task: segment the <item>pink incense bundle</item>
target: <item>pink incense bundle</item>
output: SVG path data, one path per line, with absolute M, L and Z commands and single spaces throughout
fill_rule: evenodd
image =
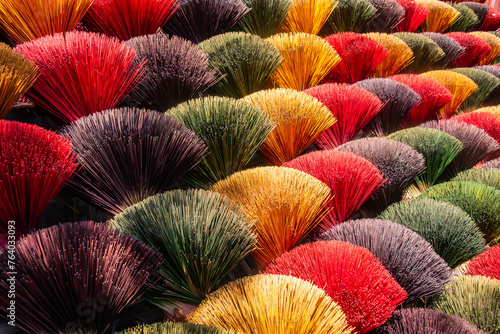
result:
M 307 154 L 294 159 L 284 164 L 283 167 L 293 168 L 308 173 L 323 182 L 330 188 L 332 197 L 327 206 L 332 209 L 314 231 L 323 232 L 336 225 L 350 219 L 351 217 L 361 206 L 383 183 L 387 181 L 376 166 L 369 161 L 357 155 L 352 153 L 334 150 L 329 150 L 325 151 L 318 151 Z
M 332 113 L 337 120 L 335 124 L 319 136 L 315 143 L 318 148 L 324 150 L 333 149 L 353 139 L 361 130 L 381 109 L 383 105 L 380 99 L 373 94 L 357 86 L 344 84 L 324 84 L 305 90 L 304 92 L 314 97 L 323 103 Z
M 76 32 L 62 33 L 37 39 L 17 46 L 16 50 L 39 67 L 41 74 L 30 90 L 25 94 L 29 99 L 46 110 L 61 123 L 66 124 L 99 111 L 116 107 L 142 79 L 144 75 L 144 62 L 134 63 L 137 54 L 134 48 L 116 39 L 94 33 Z
M 440 109 L 452 100 L 453 94 L 442 84 L 432 79 L 422 76 L 414 74 L 401 74 L 399 75 L 389 77 L 388 79 L 394 80 L 404 84 L 420 95 L 420 100 L 418 104 L 413 107 L 403 120 L 400 127 L 406 128 L 415 126 L 430 120 L 436 120 Z
M 471 34 L 463 32 L 453 32 L 445 34 L 458 42 L 461 46 L 465 48 L 464 52 L 459 56 L 452 62 L 453 66 L 458 67 L 470 67 L 478 65 L 492 50 L 491 46 L 487 42 L 480 38 Z
M 323 83 L 333 83 L 335 82 L 352 84 L 367 78 L 374 70 L 387 56 L 389 52 L 385 47 L 372 39 L 360 34 L 348 32 L 329 35 L 325 39 L 335 50 L 342 59 L 337 65 L 333 67 L 329 74 L 323 79 Z

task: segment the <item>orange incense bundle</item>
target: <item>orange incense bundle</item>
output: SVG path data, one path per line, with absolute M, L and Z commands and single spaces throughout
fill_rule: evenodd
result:
M 411 48 L 402 40 L 391 34 L 379 33 L 368 33 L 366 36 L 384 46 L 389 52 L 387 56 L 375 69 L 371 75 L 374 78 L 384 78 L 396 74 L 412 63 L 414 60 L 414 54 Z

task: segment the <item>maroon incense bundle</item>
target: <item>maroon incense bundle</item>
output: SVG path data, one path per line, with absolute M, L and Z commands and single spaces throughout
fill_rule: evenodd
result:
M 137 301 L 148 287 L 156 278 L 156 271 L 162 260 L 158 253 L 130 235 L 122 234 L 108 225 L 91 222 L 78 222 L 60 225 L 38 231 L 18 241 L 15 251 L 15 279 L 16 325 L 31 333 L 104 333 L 123 309 Z M 8 265 L 8 253 L 4 252 L 0 257 L 0 289 L 1 293 L 0 302 L 2 309 L 6 309 L 12 300 L 8 299 L 9 287 L 7 279 L 11 270 Z

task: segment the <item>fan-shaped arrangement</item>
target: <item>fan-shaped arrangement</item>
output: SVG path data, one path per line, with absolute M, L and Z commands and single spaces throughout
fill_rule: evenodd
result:
M 500 279 L 500 245 L 495 245 L 486 251 L 480 254 L 470 261 L 467 266 L 467 274 L 472 275 L 476 275 L 485 276 L 494 279 Z
M 269 274 L 284 274 L 294 276 L 309 281 L 325 290 L 328 295 L 340 306 L 346 315 L 347 321 L 358 333 L 367 333 L 384 323 L 390 316 L 394 309 L 406 299 L 407 294 L 383 266 L 377 258 L 364 248 L 352 245 L 346 242 L 336 241 L 318 241 L 297 247 L 277 259 L 275 264 L 270 264 L 265 271 Z M 377 289 L 369 288 L 377 285 Z
M 414 55 L 412 49 L 401 39 L 391 34 L 379 33 L 369 33 L 365 35 L 374 40 L 385 47 L 388 51 L 388 55 L 375 69 L 371 75 L 374 78 L 384 78 L 396 74 L 405 68 L 414 61 Z
M 152 195 L 166 191 L 174 186 L 174 182 L 198 163 L 205 153 L 206 147 L 196 134 L 171 117 L 154 111 L 134 108 L 124 108 L 104 111 L 80 119 L 63 129 L 65 136 L 73 141 L 73 151 L 78 154 L 78 161 L 82 168 L 69 184 L 70 189 L 89 202 L 108 213 L 116 214 L 128 207 Z
M 286 163 L 282 166 L 292 168 L 308 173 L 321 181 L 329 187 L 331 192 L 332 198 L 327 206 L 332 209 L 318 227 L 321 230 L 326 230 L 331 227 L 349 219 L 357 210 L 385 181 L 382 175 L 375 165 L 363 158 L 352 153 L 330 150 L 309 153 Z
M 164 111 L 199 94 L 204 92 L 220 80 L 217 69 L 209 70 L 209 61 L 207 55 L 196 45 L 175 36 L 170 38 L 164 35 L 154 34 L 130 39 L 127 44 L 133 47 L 137 52 L 135 63 L 139 64 L 144 59 L 148 59 L 144 67 L 147 74 L 143 80 L 130 92 L 130 98 L 141 107 Z
M 444 260 L 434 251 L 433 247 L 418 234 L 398 224 L 388 221 L 372 219 L 364 219 L 360 220 L 350 221 L 334 227 L 320 235 L 319 240 L 335 240 L 344 241 L 367 249 L 380 260 L 383 265 L 404 289 L 408 296 L 404 303 L 410 303 L 425 297 L 429 297 L 441 293 L 451 274 L 451 270 Z
M 135 327 L 126 329 L 123 331 L 117 333 L 120 334 L 145 334 L 149 333 L 151 334 L 155 333 L 176 334 L 234 334 L 233 331 L 221 329 L 219 328 L 193 324 L 189 323 L 182 323 L 166 322 L 162 323 L 156 322 L 158 323 L 151 324 L 139 325 Z
M 481 183 L 486 185 L 491 186 L 499 190 L 500 190 L 500 170 L 493 168 L 479 168 L 475 169 L 469 169 L 462 172 L 457 175 L 453 180 L 456 181 L 463 181 Z
M 499 213 L 500 209 L 500 191 L 492 187 L 478 183 L 458 181 L 452 182 L 447 182 L 435 185 L 422 194 L 421 197 L 434 199 L 447 202 L 455 205 L 459 207 L 469 214 L 484 235 L 487 244 L 500 236 L 500 217 Z
M 418 176 L 425 170 L 425 160 L 423 156 L 411 147 L 405 144 L 396 141 L 383 138 L 366 138 L 355 140 L 339 146 L 336 150 L 350 152 L 364 158 L 372 163 L 379 169 L 386 181 L 368 198 L 360 210 L 363 215 L 369 217 L 373 217 L 389 205 L 402 199 L 403 193 L 406 187 Z
M 243 99 L 267 113 L 276 126 L 260 147 L 259 153 L 266 162 L 271 165 L 280 165 L 295 158 L 301 154 L 326 130 L 335 124 L 336 120 L 330 111 L 319 101 L 310 95 L 290 89 L 272 89 L 254 93 Z
M 410 201 L 401 201 L 390 206 L 378 216 L 381 219 L 389 220 L 407 227 L 420 235 L 430 243 L 431 243 L 435 250 L 448 264 L 452 268 L 456 267 L 484 251 L 486 246 L 481 232 L 469 215 L 459 207 L 445 202 L 424 198 L 418 198 Z
M 205 144 L 208 149 L 207 153 L 201 161 L 193 170 L 186 174 L 186 180 L 194 186 L 206 188 L 215 183 L 244 168 L 274 128 L 271 118 L 260 109 L 246 102 L 222 97 L 208 97 L 201 99 L 191 100 L 167 111 L 167 114 L 178 120 L 195 133 Z
M 229 329 L 245 334 L 265 334 L 278 333 L 289 334 L 332 333 L 347 334 L 352 333 L 352 328 L 348 326 L 344 312 L 323 290 L 306 281 L 294 277 L 282 275 L 255 275 L 232 282 L 222 287 L 207 297 L 189 318 L 189 322 Z M 291 322 L 295 326 L 290 326 Z
M 261 167 L 238 172 L 212 186 L 211 190 L 223 194 L 239 205 L 248 218 L 255 221 L 254 226 L 258 235 L 257 242 L 257 248 L 252 255 L 260 268 L 264 268 L 267 264 L 292 248 L 304 238 L 310 231 L 316 227 L 327 213 L 326 208 L 327 204 L 331 198 L 328 186 L 312 176 L 296 169 L 279 167 Z
M 15 232 L 14 236 L 17 238 L 32 231 L 38 219 L 51 201 L 78 170 L 77 157 L 72 151 L 72 145 L 71 141 L 41 127 L 13 121 L 0 120 L 0 248 L 6 245 L 8 236 Z M 9 227 L 9 221 L 13 221 L 13 227 Z
M 60 225 L 38 231 L 18 240 L 15 250 L 16 258 L 15 292 L 17 308 L 15 324 L 27 331 L 34 333 L 80 332 L 93 333 L 104 333 L 122 310 L 136 301 L 156 278 L 156 271 L 161 262 L 161 257 L 152 249 L 134 238 L 121 234 L 107 225 L 88 221 Z M 10 277 L 8 263 L 8 252 L 3 252 L 1 264 L 0 302 L 4 310 L 11 305 L 8 297 L 10 286 L 6 280 Z
M 40 38 L 17 46 L 16 50 L 37 65 L 40 71 L 40 76 L 25 95 L 32 101 L 46 110 L 60 123 L 67 124 L 80 118 L 107 109 L 117 107 L 123 99 L 142 79 L 144 75 L 144 62 L 134 63 L 138 53 L 131 47 L 117 39 L 92 33 L 75 31 L 62 34 L 62 33 Z
M 252 9 L 241 19 L 237 25 L 237 28 L 249 33 L 265 38 L 269 37 L 277 32 L 282 24 L 288 16 L 288 11 L 292 3 L 291 0 L 243 0 L 241 1 Z
M 322 102 L 331 112 L 337 121 L 334 125 L 322 133 L 318 138 L 315 143 L 317 147 L 324 150 L 333 149 L 353 139 L 384 106 L 377 96 L 355 85 L 339 84 L 324 84 L 306 90 L 305 92 Z
M 128 208 L 111 221 L 111 225 L 123 232 L 128 233 L 154 248 L 161 254 L 164 261 L 160 268 L 162 275 L 160 279 L 145 295 L 149 301 L 167 311 L 176 307 L 188 314 L 212 291 L 216 288 L 230 271 L 253 250 L 256 242 L 256 236 L 252 231 L 252 222 L 243 215 L 232 202 L 217 193 L 201 190 L 175 190 L 156 195 Z
M 225 76 L 213 86 L 213 91 L 219 95 L 237 98 L 240 98 L 259 90 L 271 74 L 273 74 L 283 61 L 279 51 L 272 43 L 257 36 L 241 32 L 232 32 L 215 36 L 197 45 L 208 55 L 211 68 L 216 69 Z
M 453 278 L 453 281 L 445 291 L 433 304 L 433 308 L 440 311 L 463 318 L 476 326 L 481 330 L 495 334 L 500 333 L 500 281 L 480 276 L 460 276 Z

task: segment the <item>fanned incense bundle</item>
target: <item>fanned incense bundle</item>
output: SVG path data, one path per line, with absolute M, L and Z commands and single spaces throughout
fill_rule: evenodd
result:
M 480 276 L 459 276 L 453 278 L 453 282 L 449 286 L 447 290 L 434 302 L 432 307 L 437 310 L 462 318 L 477 326 L 481 330 L 494 334 L 500 333 L 500 280 L 495 280 Z
M 282 275 L 255 275 L 237 280 L 222 287 L 207 297 L 189 318 L 192 323 L 203 324 L 236 331 L 243 334 L 324 334 L 328 333 L 337 334 L 352 334 L 352 328 L 348 326 L 345 315 L 341 308 L 321 289 L 308 282 L 294 277 Z
M 289 88 L 301 91 L 317 85 L 321 80 L 327 76 L 331 69 L 341 61 L 341 59 L 334 49 L 323 39 L 315 35 L 303 33 L 296 33 L 294 34 L 280 34 L 272 36 L 267 40 L 274 44 L 284 58 L 283 62 L 271 77 L 271 80 L 274 85 L 281 88 Z
M 137 51 L 137 57 L 135 61 L 137 65 L 145 58 L 147 61 L 144 67 L 147 73 L 144 79 L 130 92 L 130 98 L 141 107 L 164 111 L 203 92 L 212 86 L 220 79 L 216 69 L 209 70 L 209 63 L 207 55 L 197 46 L 188 41 L 175 36 L 169 37 L 165 35 L 156 34 L 131 38 L 127 43 Z
M 366 248 L 375 256 L 403 288 L 407 294 L 406 304 L 441 293 L 451 274 L 451 270 L 445 261 L 436 253 L 431 245 L 419 235 L 411 230 L 393 222 L 375 219 L 363 219 L 346 222 L 334 227 L 320 235 L 319 239 L 329 241 L 336 240 L 348 242 L 354 245 Z
M 388 220 L 402 225 L 416 232 L 430 243 L 434 249 L 448 264 L 451 268 L 455 268 L 479 254 L 485 250 L 486 245 L 481 232 L 469 215 L 460 208 L 452 204 L 435 200 L 424 198 L 419 198 L 409 201 L 401 201 L 390 206 L 378 216 L 378 218 Z
M 421 127 L 433 128 L 445 132 L 459 140 L 465 147 L 453 160 L 446 168 L 439 179 L 443 180 L 448 180 L 454 177 L 462 171 L 472 168 L 477 164 L 500 148 L 497 142 L 484 131 L 472 125 L 462 122 L 458 122 L 453 119 L 447 120 L 433 121 L 422 124 Z
M 41 74 L 32 87 L 26 94 L 29 99 L 46 110 L 61 123 L 67 124 L 80 118 L 103 110 L 116 107 L 123 99 L 142 79 L 145 72 L 143 68 L 144 62 L 134 63 L 137 54 L 135 49 L 116 39 L 93 33 L 75 31 L 41 38 L 17 46 L 16 50 L 37 65 Z
M 492 160 L 480 166 L 482 168 L 500 168 L 500 158 L 499 158 Z
M 149 285 L 148 280 L 154 280 L 161 261 L 159 254 L 135 238 L 120 233 L 108 225 L 91 222 L 78 222 L 55 226 L 35 232 L 18 241 L 15 249 L 16 259 L 15 293 L 16 309 L 16 325 L 31 333 L 105 333 L 120 312 L 140 298 Z M 8 266 L 8 253 L 4 252 L 1 256 L 0 304 L 4 310 L 10 306 L 8 277 L 11 270 Z
M 167 21 L 179 6 L 178 0 L 94 0 L 92 5 L 83 19 L 83 24 L 92 31 L 119 38 L 121 40 L 127 40 L 134 37 L 156 33 Z
M 336 120 L 328 109 L 321 102 L 305 93 L 289 89 L 272 89 L 255 93 L 245 97 L 245 101 L 250 103 L 267 113 L 276 126 L 261 146 L 260 145 L 259 154 L 269 165 L 280 165 L 297 157 L 305 151 L 317 138 L 320 134 L 335 124 Z
M 416 178 L 415 183 L 415 188 L 409 190 L 413 192 L 424 191 L 435 183 L 441 175 L 445 169 L 464 148 L 464 146 L 459 140 L 444 132 L 435 129 L 415 127 L 399 131 L 392 134 L 386 137 L 403 143 L 409 145 L 424 156 L 425 160 L 426 169 L 424 173 Z
M 456 40 L 461 46 L 465 48 L 464 52 L 453 61 L 452 63 L 454 67 L 471 67 L 477 65 L 491 53 L 492 49 L 490 45 L 485 41 L 479 37 L 469 33 L 459 32 L 453 32 L 445 34 L 448 36 Z
M 430 309 L 409 308 L 395 311 L 390 319 L 382 326 L 376 329 L 373 333 L 376 334 L 418 334 L 422 333 L 445 334 L 484 334 L 478 328 L 461 318 L 438 311 Z
M 104 111 L 79 119 L 64 129 L 66 136 L 73 141 L 73 149 L 78 155 L 78 161 L 83 167 L 70 183 L 68 187 L 83 199 L 108 213 L 116 214 L 150 196 L 170 189 L 181 176 L 195 166 L 204 154 L 206 149 L 202 141 L 179 121 L 155 111 L 132 108 L 124 108 Z
M 382 78 L 375 79 L 369 79 L 358 82 L 356 86 L 360 87 L 376 95 L 382 102 L 383 106 L 379 113 L 377 113 L 363 129 L 364 133 L 374 134 L 377 136 L 385 136 L 397 130 L 399 125 L 412 108 L 416 106 L 420 100 L 420 95 L 407 86 L 396 81 Z
M 288 11 L 292 3 L 291 0 L 242 0 L 245 4 L 251 8 L 250 12 L 245 15 L 238 23 L 237 28 L 249 33 L 265 38 L 266 38 L 276 33 L 288 15 Z
M 252 255 L 259 267 L 263 268 L 270 262 L 292 248 L 306 236 L 323 218 L 327 214 L 326 207 L 330 199 L 330 189 L 325 184 L 308 174 L 295 169 L 279 167 L 260 167 L 236 173 L 212 186 L 211 190 L 225 195 L 238 204 L 246 215 L 255 222 L 254 226 L 258 236 L 257 248 Z
M 434 80 L 446 87 L 451 94 L 453 94 L 453 98 L 445 105 L 440 109 L 439 114 L 440 117 L 446 119 L 450 118 L 458 108 L 478 87 L 473 81 L 464 75 L 455 72 L 443 70 L 435 70 L 437 71 L 432 71 L 421 74 L 423 76 Z
M 73 30 L 81 20 L 92 4 L 94 0 L 28 0 L 24 1 L 14 0 L 2 0 L 0 3 L 0 30 L 12 39 L 16 43 L 21 43 L 49 35 Z
M 293 168 L 308 173 L 324 183 L 330 188 L 331 194 L 331 199 L 328 203 L 328 207 L 332 209 L 315 230 L 315 232 L 325 231 L 334 226 L 350 219 L 351 217 L 359 208 L 386 180 L 376 166 L 367 160 L 352 153 L 332 150 L 312 152 L 294 159 L 284 164 L 283 167 Z
M 4 43 L 0 43 L 0 119 L 3 119 L 11 109 L 13 104 L 18 100 L 21 95 L 25 93 L 33 84 L 39 75 L 36 65 L 14 50 Z
M 423 35 L 415 33 L 408 33 L 405 32 L 401 33 L 396 33 L 393 35 L 401 39 L 411 48 L 414 55 L 414 61 L 404 69 L 405 72 L 414 73 L 421 73 L 427 70 L 437 62 L 444 58 L 445 54 L 441 48 L 431 39 Z
M 388 55 L 388 51 L 385 47 L 366 36 L 355 33 L 348 32 L 344 33 L 334 34 L 324 38 L 335 50 L 341 58 L 341 62 L 334 66 L 322 82 L 326 83 L 348 83 L 352 84 L 367 78 L 373 71 Z
M 473 168 L 462 172 L 455 177 L 452 181 L 463 181 L 481 183 L 495 188 L 500 191 L 500 170 L 493 168 Z
M 221 97 L 208 97 L 201 99 L 191 100 L 167 111 L 166 114 L 180 121 L 203 141 L 208 149 L 207 153 L 198 165 L 186 174 L 185 178 L 187 182 L 196 187 L 206 188 L 236 172 L 240 171 L 246 166 L 274 128 L 272 120 L 264 111 L 244 101 Z
M 460 12 L 448 4 L 437 0 L 416 0 L 417 3 L 422 5 L 428 9 L 430 13 L 421 25 L 420 27 L 421 31 L 426 32 L 433 32 L 442 33 L 452 25 L 460 16 Z
M 429 38 L 435 42 L 443 51 L 445 55 L 442 59 L 434 63 L 433 67 L 437 69 L 444 69 L 454 60 L 460 55 L 464 52 L 465 48 L 452 38 L 444 34 L 437 33 L 431 32 L 425 32 L 421 34 Z
M 218 69 L 225 76 L 212 87 L 212 90 L 219 95 L 236 98 L 240 98 L 259 90 L 272 73 L 278 68 L 283 61 L 280 53 L 272 43 L 257 36 L 241 32 L 232 32 L 215 36 L 199 44 L 199 47 L 208 54 L 210 66 L 214 69 Z
M 492 92 L 486 99 L 483 103 L 483 105 L 490 106 L 495 106 L 499 104 L 500 104 L 500 86 L 496 86 L 498 87 L 492 91 Z M 492 65 L 484 65 L 480 66 L 477 66 L 473 68 L 478 69 L 489 73 L 493 75 L 498 79 L 500 79 L 500 67 Z
M 484 41 L 488 43 L 491 48 L 492 51 L 484 58 L 479 62 L 479 65 L 488 65 L 492 63 L 496 58 L 500 56 L 500 38 L 491 33 L 487 32 L 475 31 L 470 33 L 470 34 L 480 38 Z
M 466 32 L 470 30 L 470 28 L 480 22 L 477 16 L 472 9 L 459 3 L 450 3 L 451 6 L 461 13 L 458 18 L 445 32 Z
M 119 334 L 234 334 L 233 331 L 212 327 L 207 326 L 181 322 L 177 323 L 171 322 L 166 322 L 162 323 L 158 322 L 153 324 L 147 324 L 139 325 L 135 327 L 126 329 L 116 333 Z
M 404 16 L 400 23 L 393 29 L 393 32 L 415 32 L 417 29 L 424 21 L 431 12 L 423 5 L 411 0 L 395 0 L 404 8 L 405 12 Z
M 252 230 L 253 225 L 230 200 L 217 193 L 203 190 L 174 190 L 152 196 L 141 202 L 128 208 L 120 214 L 115 216 L 110 224 L 122 232 L 130 234 L 155 249 L 161 254 L 164 261 L 160 269 L 162 274 L 160 279 L 145 295 L 146 299 L 169 313 L 176 307 L 188 314 L 212 291 L 217 287 L 234 267 L 253 251 L 257 237 Z
M 480 254 L 473 259 L 468 263 L 467 275 L 478 275 L 488 277 L 494 279 L 500 280 L 500 244 L 492 247 L 486 251 Z
M 500 13 L 492 8 L 488 6 L 488 11 L 485 16 L 479 29 L 477 30 L 484 31 L 495 31 L 499 29 L 500 29 Z
M 332 149 L 344 143 L 353 139 L 359 132 L 381 109 L 383 105 L 379 98 L 373 94 L 361 88 L 354 85 L 340 84 L 324 84 L 306 90 L 305 92 L 322 102 L 331 112 L 337 121 L 334 125 L 321 134 L 315 142 L 315 145 L 322 150 Z
M 297 33 L 301 32 L 315 35 L 318 34 L 337 4 L 337 1 L 333 0 L 291 0 L 292 3 L 290 7 L 286 18 L 280 28 L 280 32 L 287 33 Z
M 6 244 L 7 237 L 9 230 L 9 221 L 15 221 L 15 235 L 17 239 L 22 235 L 29 233 L 33 230 L 38 219 L 52 199 L 64 186 L 77 170 L 76 155 L 72 153 L 72 142 L 52 132 L 37 126 L 11 121 L 0 120 L 0 249 Z
M 500 84 L 500 80 L 496 77 L 488 72 L 484 71 L 474 68 L 458 68 L 450 70 L 466 76 L 475 82 L 478 87 L 460 106 L 457 111 L 460 112 L 469 112 L 475 109 L 481 105 Z
M 459 122 L 464 122 L 475 126 L 483 130 L 500 144 L 500 118 L 499 116 L 489 112 L 480 110 L 482 111 L 473 112 L 459 115 L 451 118 Z
M 406 299 L 407 295 L 403 288 L 398 284 L 377 258 L 364 248 L 352 245 L 346 242 L 336 241 L 319 241 L 312 243 L 301 245 L 284 254 L 276 260 L 276 264 L 270 264 L 266 269 L 267 274 L 276 274 L 291 275 L 311 282 L 324 290 L 345 312 L 349 325 L 353 327 L 357 333 L 367 333 L 384 323 L 390 316 L 394 309 Z
M 500 117 L 500 105 L 496 105 L 496 106 L 483 107 L 472 111 L 475 113 L 479 112 L 483 113 L 482 112 L 490 113 L 498 117 Z M 487 67 L 491 67 L 496 68 L 500 71 L 500 67 L 492 66 L 483 66 L 480 68 Z
M 425 170 L 425 160 L 423 156 L 411 147 L 402 143 L 384 138 L 362 138 L 364 139 L 355 140 L 339 146 L 336 150 L 353 153 L 364 158 L 374 164 L 388 181 L 381 185 L 364 204 L 360 209 L 361 213 L 366 217 L 373 217 L 389 205 L 402 199 L 403 192 L 408 185 L 419 175 Z
M 385 47 L 389 51 L 388 55 L 375 69 L 371 76 L 374 78 L 384 78 L 396 74 L 406 67 L 414 61 L 414 56 L 413 52 L 409 46 L 405 44 L 405 42 L 391 34 L 377 33 L 369 33 L 365 35 L 374 40 Z
M 183 0 L 178 2 L 179 6 L 164 26 L 163 29 L 167 34 L 178 36 L 197 44 L 205 40 L 214 36 L 231 30 L 231 28 L 251 10 L 240 0 Z
M 458 181 L 452 181 L 439 184 L 432 187 L 422 194 L 420 197 L 425 198 L 430 198 L 450 203 L 459 207 L 470 215 L 482 232 L 487 244 L 500 236 L 500 191 L 492 187 L 478 183 Z
M 359 33 L 363 31 L 368 22 L 376 15 L 377 9 L 369 2 L 365 0 L 339 0 L 337 5 L 328 19 L 322 30 L 323 35 L 328 35 L 333 33 L 348 32 L 354 32 Z
M 377 13 L 373 17 L 368 23 L 365 28 L 365 32 L 380 32 L 384 33 L 389 32 L 397 25 L 403 20 L 405 14 L 405 10 L 397 1 L 389 0 L 367 0 L 377 9 Z
M 467 7 L 473 11 L 477 17 L 478 18 L 478 22 L 472 26 L 470 27 L 469 31 L 473 31 L 478 30 L 481 26 L 484 19 L 488 11 L 488 7 L 484 4 L 472 1 L 464 1 L 466 2 L 461 2 L 460 4 Z
M 426 121 L 436 119 L 440 109 L 452 100 L 453 96 L 445 86 L 438 82 L 430 78 L 424 76 L 412 74 L 403 74 L 394 76 L 388 78 L 397 81 L 406 85 L 421 96 L 418 104 L 413 107 L 403 120 L 401 124 L 402 128 L 406 128 L 418 125 Z

